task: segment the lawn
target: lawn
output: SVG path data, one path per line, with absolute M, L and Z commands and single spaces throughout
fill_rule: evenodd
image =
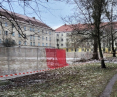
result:
M 117 64 L 107 63 L 106 64 L 107 68 L 105 69 L 101 69 L 100 67 L 100 63 L 90 63 L 92 64 L 81 65 L 77 65 L 69 67 L 67 67 L 59 69 L 48 71 L 46 72 L 52 77 L 47 77 L 45 83 L 39 84 L 40 83 L 30 84 L 20 87 L 15 87 L 15 86 L 10 89 L 1 91 L 0 93 L 0 97 L 99 97 L 102 92 L 106 86 L 110 78 L 112 78 L 115 73 L 117 73 Z
M 114 85 L 112 90 L 111 95 L 110 97 L 117 97 L 117 80 Z

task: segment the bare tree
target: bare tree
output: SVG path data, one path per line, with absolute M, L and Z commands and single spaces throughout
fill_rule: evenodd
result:
M 109 35 L 109 37 L 111 39 L 111 48 L 112 48 L 113 57 L 116 57 L 116 49 L 114 48 L 114 43 L 115 43 L 116 37 L 115 37 L 115 34 L 117 33 L 117 31 L 115 31 L 115 26 L 117 25 L 114 23 L 114 20 L 116 20 L 116 14 L 113 12 L 113 8 L 116 8 L 117 1 L 113 0 L 107 2 L 111 2 L 109 3 L 109 7 L 107 8 L 107 10 L 106 10 L 106 16 L 107 16 L 107 18 L 109 21 L 110 22 L 110 25 L 109 25 L 110 30 L 107 27 L 108 31 L 107 31 Z M 108 31 L 110 31 L 108 32 Z M 110 33 L 109 33 L 110 32 Z
M 80 19 L 83 24 L 84 22 L 84 28 L 86 28 L 81 31 L 79 31 L 79 28 L 78 30 L 76 26 L 75 29 L 74 29 L 76 33 L 76 35 L 81 35 L 85 36 L 84 35 L 88 37 L 85 39 L 89 40 L 87 39 L 92 39 L 93 43 L 94 50 L 93 54 L 94 53 L 93 57 L 95 58 L 93 59 L 98 59 L 98 50 L 99 48 L 99 52 L 101 61 L 101 66 L 102 68 L 106 68 L 103 57 L 103 54 L 101 48 L 101 38 L 102 34 L 101 27 L 102 29 L 103 25 L 101 25 L 104 19 L 106 11 L 106 7 L 108 3 L 108 0 L 72 0 L 72 2 L 71 2 L 68 0 L 67 1 L 75 5 L 76 6 L 75 9 L 77 9 L 73 11 L 75 11 L 75 14 L 72 16 L 70 17 L 74 19 L 73 22 L 75 21 L 79 21 L 76 19 Z
M 39 23 L 43 22 L 42 23 L 44 22 L 41 20 L 41 12 L 40 7 L 42 7 L 48 10 L 49 12 L 49 10 L 46 6 L 42 5 L 46 2 L 48 2 L 48 0 L 45 0 L 45 2 L 42 0 L 1 0 L 0 3 L 0 16 L 1 20 L 0 21 L 0 25 L 4 33 L 5 29 L 3 25 L 2 18 L 4 18 L 11 23 L 12 27 L 17 30 L 17 31 L 21 36 L 22 38 L 27 39 L 26 35 L 25 35 L 23 30 L 22 29 L 19 25 L 18 21 L 19 19 L 22 20 L 22 18 L 17 16 L 17 15 L 14 10 L 14 4 L 17 4 L 20 9 L 23 10 L 24 15 L 27 16 L 27 14 L 31 13 L 36 15 L 40 20 L 41 22 Z M 28 20 L 30 23 L 30 18 Z M 11 31 L 11 35 L 12 33 L 14 31 Z M 36 22 L 37 22 L 36 18 L 35 21 Z M 29 9 L 30 11 L 30 12 L 28 11 Z M 33 33 L 36 34 L 38 33 Z M 6 6 L 7 4 L 7 8 Z M 35 9 L 34 7 L 35 5 Z M 8 10 L 9 8 L 9 12 Z M 4 41 L 4 38 L 3 39 Z
M 67 41 L 67 45 L 69 45 L 69 48 L 74 48 L 75 49 L 75 52 L 77 48 L 87 48 L 87 49 L 90 49 L 92 45 L 91 45 L 91 41 L 90 40 L 91 40 L 90 38 L 89 39 L 87 35 L 81 35 L 81 34 L 77 35 L 77 33 L 82 33 L 83 34 L 83 30 L 85 34 L 84 28 L 82 30 L 81 25 L 83 26 L 83 24 L 78 24 L 78 25 L 71 25 L 70 27 L 74 30 L 71 32 L 71 34 L 68 36 L 67 37 L 70 37 L 68 38 L 69 41 Z M 83 51 L 86 50 L 86 49 L 83 49 Z M 75 29 L 77 27 L 77 29 Z M 87 42 L 88 39 L 88 42 Z M 75 27 L 75 26 L 77 26 Z M 71 45 L 70 44 L 71 44 Z

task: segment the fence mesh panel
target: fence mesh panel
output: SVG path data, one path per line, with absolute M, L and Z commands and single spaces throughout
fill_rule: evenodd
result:
M 24 48 L 18 47 L 10 47 L 6 48 L 0 48 L 0 67 L 1 65 L 0 75 L 4 75 L 18 73 L 32 71 L 38 70 L 45 69 L 47 68 L 46 61 L 46 57 L 45 48 L 30 48 L 22 47 Z
M 1 81 L 0 79 L 0 97 L 97 97 L 99 96 L 98 91 L 96 88 L 98 85 L 98 89 L 101 90 L 100 87 L 104 88 L 102 83 L 107 82 L 107 79 L 112 77 L 111 73 L 112 74 L 114 74 L 117 70 L 117 58 L 113 58 L 111 54 L 104 54 L 104 58 L 106 65 L 108 68 L 106 70 L 100 68 L 101 64 L 100 65 L 100 60 L 89 60 L 92 58 L 93 52 L 66 52 L 66 59 L 64 59 L 65 55 L 62 56 L 63 53 L 61 52 L 57 55 L 56 49 L 49 48 L 47 49 L 52 49 L 54 52 L 54 58 L 50 58 L 52 57 L 51 53 L 53 52 L 48 52 L 49 57 L 47 59 L 47 53 L 45 48 L 43 47 L 16 47 L 2 48 L 1 46 L 0 51 L 0 75 L 16 74 L 17 73 L 34 71 L 39 70 L 48 69 L 48 67 L 47 63 L 53 63 L 55 62 L 54 66 L 58 66 L 59 67 L 60 65 L 64 63 L 68 64 L 70 65 L 63 67 L 65 68 L 58 68 L 54 70 L 52 69 L 48 71 L 42 71 L 37 73 L 24 76 L 17 77 L 12 79 Z M 58 65 L 57 61 L 61 64 Z M 97 92 L 98 96 L 95 96 Z M 51 59 L 55 59 L 56 60 L 51 60 Z M 59 57 L 57 60 L 57 56 Z M 59 51 L 58 48 L 57 51 Z M 48 61 L 46 60 L 49 59 Z

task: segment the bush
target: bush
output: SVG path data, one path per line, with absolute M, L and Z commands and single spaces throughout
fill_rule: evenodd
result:
M 11 47 L 16 45 L 16 42 L 10 38 L 6 39 L 3 41 L 3 46 L 7 47 Z

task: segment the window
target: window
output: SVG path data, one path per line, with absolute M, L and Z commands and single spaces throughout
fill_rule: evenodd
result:
M 32 35 L 30 35 L 30 40 L 32 40 Z
M 0 43 L 2 43 L 1 39 L 0 38 Z
M 107 32 L 103 31 L 103 35 L 107 34 L 105 33 Z
M 21 41 L 19 41 L 19 45 L 21 45 Z
M 40 36 L 38 36 L 38 40 L 40 40 Z
M 19 35 L 19 39 L 21 37 L 20 33 Z
M 13 40 L 13 43 L 15 43 L 15 40 Z
M 31 47 L 32 46 L 32 42 L 30 42 Z
M 33 42 L 33 46 L 35 46 L 35 42 Z
M 57 44 L 57 47 L 59 47 L 59 44 Z
M 42 46 L 44 46 L 44 43 L 42 43 Z
M 44 40 L 44 36 L 42 36 L 42 40 Z
M 59 39 L 56 40 L 59 41 Z
M 24 45 L 26 45 L 26 41 L 24 41 Z
M 51 35 L 51 32 L 49 32 L 49 35 Z
M 46 31 L 46 34 L 48 34 L 48 31 Z
M 105 43 L 103 43 L 103 47 L 105 47 Z
M 19 30 L 20 29 L 20 25 L 18 25 Z
M 67 37 L 68 36 L 71 34 L 67 33 Z
M 63 41 L 63 39 L 60 40 Z
M 26 32 L 26 27 L 24 25 L 24 29 Z
M 33 27 L 33 32 L 35 32 L 35 29 Z
M 25 40 L 27 36 L 26 35 L 25 33 L 24 36 Z
M 30 31 L 32 31 L 32 28 L 30 28 Z
M 40 46 L 40 43 L 38 41 L 38 46 Z
M 46 46 L 48 46 L 48 43 L 46 43 Z
M 16 33 L 12 32 L 12 36 L 15 36 L 15 34 Z
M 33 36 L 33 40 L 35 40 L 35 36 Z
M 51 42 L 49 45 L 51 46 Z
M 60 45 L 63 46 L 63 44 Z
M 47 38 L 46 36 L 46 40 L 47 42 Z
M 51 41 L 51 37 L 50 36 L 49 41 Z
M 63 34 L 60 35 L 63 36 Z
M 44 33 L 44 30 L 42 30 L 42 33 Z
M 13 29 L 15 27 L 13 23 L 12 26 Z
M 7 22 L 5 22 L 5 27 L 7 27 Z
M 117 42 L 115 44 L 117 47 Z
M 59 34 L 56 35 L 59 36 Z
M 38 30 L 38 34 L 40 31 L 41 30 Z
M 8 35 L 8 31 L 5 31 L 5 35 Z

